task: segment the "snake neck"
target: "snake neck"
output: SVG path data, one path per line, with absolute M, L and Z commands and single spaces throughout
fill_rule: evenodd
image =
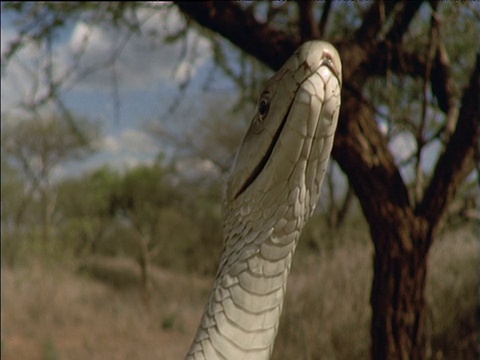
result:
M 327 166 L 339 113 L 341 80 L 341 63 L 338 54 L 331 44 L 316 41 L 304 43 L 267 83 L 261 96 L 253 119 L 240 147 L 227 184 L 225 207 L 224 237 L 225 242 L 218 273 L 197 333 L 188 355 L 187 359 L 268 359 L 271 355 L 282 309 L 288 275 L 299 235 L 306 221 L 312 214 L 318 200 L 321 186 Z
M 301 227 L 298 223 L 303 216 L 293 216 L 294 205 L 281 207 L 274 213 L 263 212 L 249 206 L 252 201 L 246 201 L 240 208 L 227 210 L 224 232 L 226 240 L 217 275 L 196 336 L 186 359 L 269 359 L 272 352 L 282 310 L 287 281 L 292 259 L 298 240 Z M 258 216 L 265 219 L 261 227 L 253 227 L 259 223 Z

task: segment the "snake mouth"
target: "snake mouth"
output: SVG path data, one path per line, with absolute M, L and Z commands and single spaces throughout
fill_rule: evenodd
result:
M 339 68 L 334 61 L 334 57 L 328 50 L 324 50 L 319 61 L 313 69 L 309 66 L 308 62 L 304 62 L 309 74 L 305 77 L 297 84 L 297 88 L 294 92 L 295 94 L 286 111 L 282 119 L 270 140 L 265 151 L 259 157 L 258 163 L 251 161 L 258 156 L 257 155 L 243 158 L 246 162 L 250 161 L 250 165 L 245 167 L 252 169 L 252 170 L 242 176 L 245 180 L 239 183 L 238 191 L 232 193 L 232 199 L 236 200 L 241 195 L 245 192 L 260 175 L 264 170 L 268 163 L 283 131 L 290 115 L 293 107 L 298 89 L 302 86 L 302 84 L 314 74 L 320 74 L 320 68 L 325 67 L 327 68 L 330 74 L 327 78 L 335 78 L 341 87 L 341 73 Z M 323 76 L 321 76 L 325 87 L 328 80 Z M 250 151 L 255 152 L 252 148 Z
M 265 167 L 272 154 L 276 144 L 284 128 L 291 110 L 294 101 L 292 101 L 289 106 L 286 113 L 283 118 L 272 139 L 265 153 L 260 160 L 246 180 L 238 192 L 235 194 L 234 199 L 238 198 L 254 181 L 258 177 Z
M 326 52 L 327 53 L 324 53 L 325 58 L 322 60 L 319 67 L 324 66 L 326 66 L 330 70 L 332 74 L 337 80 L 340 86 L 342 84 L 340 71 L 339 70 L 335 65 L 331 56 L 330 53 Z
M 281 134 L 286 124 L 295 100 L 295 96 L 294 96 L 281 122 L 276 130 L 266 151 L 252 171 L 248 176 L 243 184 L 233 197 L 233 199 L 237 199 L 258 177 L 262 173 L 268 162 L 271 156 Z M 324 52 L 323 58 L 317 68 L 312 73 L 317 73 L 319 69 L 323 66 L 327 67 L 333 76 L 337 79 L 339 84 L 341 85 L 341 75 L 338 69 L 333 62 L 333 58 L 329 52 Z M 308 77 L 299 84 L 299 88 L 303 82 L 310 77 Z

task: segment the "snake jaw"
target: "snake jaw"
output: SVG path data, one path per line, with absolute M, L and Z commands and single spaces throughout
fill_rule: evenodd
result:
M 234 165 L 234 171 L 231 175 L 227 189 L 227 197 L 232 200 L 237 200 L 252 184 L 261 174 L 265 168 L 272 154 L 279 139 L 294 105 L 296 95 L 303 83 L 315 74 L 319 74 L 322 67 L 326 67 L 332 78 L 336 78 L 341 87 L 341 65 L 337 57 L 332 54 L 331 50 L 328 46 L 319 53 L 307 56 L 298 64 L 295 70 L 286 66 L 278 72 L 276 76 L 270 80 L 262 94 L 257 105 L 256 114 L 245 137 Z M 281 81 L 289 76 L 294 82 L 293 93 L 289 102 L 283 101 L 282 110 L 275 112 L 275 108 L 279 106 L 273 102 L 282 102 L 277 96 L 279 91 L 271 88 L 280 87 L 289 87 Z M 264 136 L 264 140 L 253 139 L 257 136 Z M 304 56 L 300 50 L 296 53 L 299 57 Z M 267 101 L 269 106 L 262 105 L 262 101 Z M 321 76 L 322 80 L 327 81 L 326 76 Z M 239 169 L 238 164 L 243 164 Z M 280 121 L 274 119 L 282 119 Z
M 243 140 L 228 179 L 224 207 L 224 246 L 216 279 L 197 333 L 186 359 L 203 358 L 267 359 L 271 355 L 282 309 L 287 279 L 296 245 L 303 227 L 315 208 L 333 144 L 333 136 L 337 124 L 340 104 L 341 80 L 341 62 L 336 50 L 328 43 L 315 41 L 303 44 L 285 64 L 267 83 L 257 106 L 256 113 Z
M 264 169 L 271 155 L 283 129 L 287 121 L 290 111 L 290 110 L 293 105 L 293 101 L 289 106 L 288 110 L 283 118 L 281 123 L 274 135 L 267 150 L 241 187 L 236 193 L 232 199 L 237 199 L 253 182 Z
M 327 66 L 331 71 L 332 73 L 338 80 L 340 87 L 342 83 L 342 79 L 341 70 L 338 64 L 335 63 L 334 57 L 329 50 L 325 49 L 324 49 L 320 66 Z

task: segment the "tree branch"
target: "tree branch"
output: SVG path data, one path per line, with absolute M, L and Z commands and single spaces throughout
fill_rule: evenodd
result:
M 424 1 L 406 1 L 401 2 L 401 5 L 396 13 L 394 18 L 393 23 L 385 38 L 389 43 L 396 44 L 401 44 L 403 36 L 407 30 L 413 18 Z
M 252 13 L 243 11 L 235 1 L 193 1 L 189 2 L 175 1 L 176 4 L 181 11 L 193 19 L 201 25 L 223 36 L 237 46 L 266 64 L 274 70 L 278 70 L 299 45 L 301 41 L 299 37 L 293 37 L 282 31 L 277 30 L 257 21 Z
M 330 0 L 325 0 L 323 10 L 319 24 L 319 37 L 323 37 L 325 34 L 325 30 L 328 18 L 331 8 L 332 1 Z
M 349 68 L 344 68 L 344 85 L 340 118 L 333 151 L 333 156 L 348 175 L 352 185 L 362 204 L 365 215 L 373 221 L 379 217 L 388 219 L 388 209 L 397 208 L 407 209 L 411 206 L 407 190 L 393 157 L 389 151 L 386 140 L 379 131 L 375 122 L 373 109 L 353 92 L 352 88 L 361 88 L 364 80 L 372 75 L 384 75 L 388 69 L 401 74 L 412 74 L 420 77 L 425 75 L 427 61 L 417 54 L 402 52 L 401 41 L 421 3 L 404 1 L 393 5 L 389 2 L 380 1 L 369 9 L 356 35 L 364 41 L 375 46 L 365 46 L 355 41 L 346 41 L 336 44 L 344 63 L 349 64 Z M 251 13 L 246 13 L 235 3 L 230 1 L 220 2 L 177 2 L 178 7 L 202 25 L 222 35 L 272 68 L 277 70 L 300 42 L 300 40 L 258 22 Z M 464 95 L 464 101 L 456 131 L 446 149 L 445 158 L 439 162 L 432 181 L 427 189 L 423 200 L 416 209 L 435 224 L 448 201 L 453 195 L 461 182 L 474 166 L 472 144 L 477 132 L 472 123 L 468 124 L 478 106 L 472 99 L 478 92 L 478 85 L 473 82 Z M 384 25 L 382 18 L 393 15 L 395 9 L 395 17 L 383 41 L 378 42 L 378 36 Z M 437 88 L 435 93 L 449 91 L 444 81 L 431 85 Z M 448 62 L 435 60 L 431 72 L 436 74 L 439 66 L 447 66 Z M 445 198 L 439 195 L 445 190 L 449 195 Z M 367 69 L 363 76 L 357 75 Z M 377 194 L 373 199 L 370 194 Z
M 374 120 L 374 109 L 352 93 L 350 87 L 344 87 L 343 92 L 342 104 L 332 155 L 339 164 L 344 172 L 348 175 L 349 181 L 359 199 L 365 215 L 371 224 L 377 221 L 380 213 L 385 220 L 389 218 L 388 212 L 396 208 L 407 209 L 410 205 L 408 191 L 404 183 L 394 159 L 388 148 L 386 140 L 379 131 Z
M 432 13 L 431 18 L 430 31 L 427 51 L 425 72 L 423 78 L 423 90 L 421 102 L 421 109 L 418 126 L 413 121 L 412 124 L 415 129 L 412 133 L 415 137 L 416 144 L 415 161 L 415 177 L 413 194 L 415 203 L 420 199 L 421 199 L 425 181 L 422 160 L 422 154 L 424 147 L 427 143 L 425 137 L 425 132 L 428 121 L 428 111 L 429 99 L 428 90 L 431 79 L 432 71 L 431 73 L 432 66 L 435 56 L 435 52 L 439 38 L 438 20 L 436 21 L 435 13 Z
M 463 181 L 474 169 L 479 160 L 478 148 L 479 134 L 480 98 L 479 100 L 480 86 L 480 54 L 477 54 L 476 66 L 471 76 L 469 85 L 465 90 L 462 97 L 462 105 L 460 110 L 456 129 L 439 160 L 433 174 L 432 180 L 427 188 L 423 199 L 416 209 L 417 214 L 426 218 L 430 224 L 436 224 Z
M 382 193 L 380 197 L 389 203 L 394 203 L 398 206 L 405 207 L 409 204 L 408 194 L 392 155 L 389 153 L 386 141 L 377 128 L 371 107 L 348 90 L 356 85 L 361 86 L 355 79 L 359 64 L 365 63 L 368 51 L 357 44 L 338 44 L 344 62 L 352 65 L 344 73 L 345 90 L 343 96 L 339 127 L 335 141 L 333 155 L 351 179 L 360 179 L 356 182 L 352 180 L 352 185 L 358 195 L 368 199 L 371 193 Z M 272 68 L 278 69 L 299 43 L 300 39 L 293 39 L 284 33 L 261 24 L 249 13 L 245 13 L 236 3 L 230 1 L 220 2 L 207 1 L 209 2 L 178 2 L 177 7 L 200 24 L 222 35 L 244 50 L 255 56 Z M 382 202 L 370 199 L 366 202 L 371 204 L 370 214 L 381 212 Z M 373 188 L 366 189 L 363 184 L 370 184 Z M 386 8 L 391 9 L 391 5 L 385 4 Z M 370 180 L 363 179 L 366 175 Z
M 436 55 L 434 62 L 435 75 L 431 79 L 431 87 L 433 95 L 437 98 L 438 105 L 441 110 L 448 115 L 450 115 L 452 110 L 457 108 L 457 100 L 459 96 L 459 90 L 452 76 L 452 72 L 449 58 L 443 41 L 441 36 L 439 36 L 439 40 Z M 451 134 L 455 127 L 454 119 L 452 121 L 452 116 L 448 116 L 447 123 L 447 131 Z M 458 115 L 456 112 L 454 115 Z M 454 116 L 455 119 L 458 116 Z
M 376 61 L 371 63 L 365 63 L 365 69 L 367 73 L 373 76 L 386 76 L 388 70 L 399 75 L 409 74 L 414 77 L 422 78 L 426 74 L 428 63 L 427 58 L 421 54 L 410 52 L 405 52 L 399 47 L 394 47 L 386 42 L 381 42 L 378 46 L 379 51 L 377 52 Z M 457 108 L 457 100 L 459 96 L 459 90 L 452 76 L 451 65 L 443 42 L 439 36 L 438 43 L 434 60 L 430 72 L 436 75 L 431 77 L 430 85 L 433 94 L 436 98 L 440 109 L 447 114 L 449 120 L 454 116 L 450 115 L 451 111 Z M 455 124 L 449 126 L 451 134 L 453 131 Z M 451 120 L 446 122 L 451 124 Z
M 354 57 L 345 57 L 345 52 L 340 49 L 341 54 L 346 63 L 351 64 L 356 64 L 348 69 L 344 68 L 345 78 L 349 78 L 349 74 L 362 74 L 362 76 L 357 75 L 355 79 L 357 86 L 362 87 L 365 80 L 372 75 L 380 71 L 383 76 L 394 66 L 399 64 L 391 64 L 395 60 L 401 60 L 401 57 L 394 58 L 395 52 L 401 52 L 403 48 L 401 42 L 404 34 L 407 30 L 411 21 L 418 10 L 423 1 L 405 1 L 397 2 L 389 1 L 385 2 L 381 0 L 370 7 L 363 19 L 363 23 L 356 32 L 353 40 L 347 47 L 357 47 L 358 50 L 349 49 L 348 52 L 356 53 Z M 393 17 L 392 21 L 387 21 L 387 17 Z M 356 68 L 357 65 L 361 66 L 362 70 Z M 424 75 L 424 71 L 420 73 Z
M 313 39 L 320 39 L 320 32 L 316 25 L 313 13 L 314 0 L 308 0 L 306 1 L 297 1 L 299 12 L 299 16 L 298 23 L 300 32 L 300 36 L 302 40 L 302 42 Z
M 375 39 L 377 35 L 380 31 L 390 14 L 398 3 L 398 1 L 386 1 L 380 0 L 371 5 L 370 7 L 363 17 L 362 25 L 358 28 L 353 38 L 359 43 L 363 43 L 368 42 Z

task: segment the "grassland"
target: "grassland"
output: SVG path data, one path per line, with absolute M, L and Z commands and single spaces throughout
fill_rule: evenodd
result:
M 125 258 L 98 258 L 80 262 L 74 259 L 53 262 L 33 256 L 22 265 L 13 268 L 2 265 L 1 353 L 4 360 L 53 359 L 182 359 L 196 329 L 212 279 L 179 273 L 156 267 L 151 268 L 152 285 L 147 299 L 140 289 L 140 269 L 133 261 Z M 309 253 L 304 250 L 297 254 L 290 278 L 285 308 L 274 354 L 274 359 L 369 359 L 369 331 L 370 311 L 369 306 L 372 248 L 368 241 L 344 240 L 330 250 Z M 465 229 L 439 236 L 430 253 L 427 295 L 429 309 L 430 357 L 434 359 L 474 359 L 478 357 L 477 326 L 479 245 L 474 231 Z

